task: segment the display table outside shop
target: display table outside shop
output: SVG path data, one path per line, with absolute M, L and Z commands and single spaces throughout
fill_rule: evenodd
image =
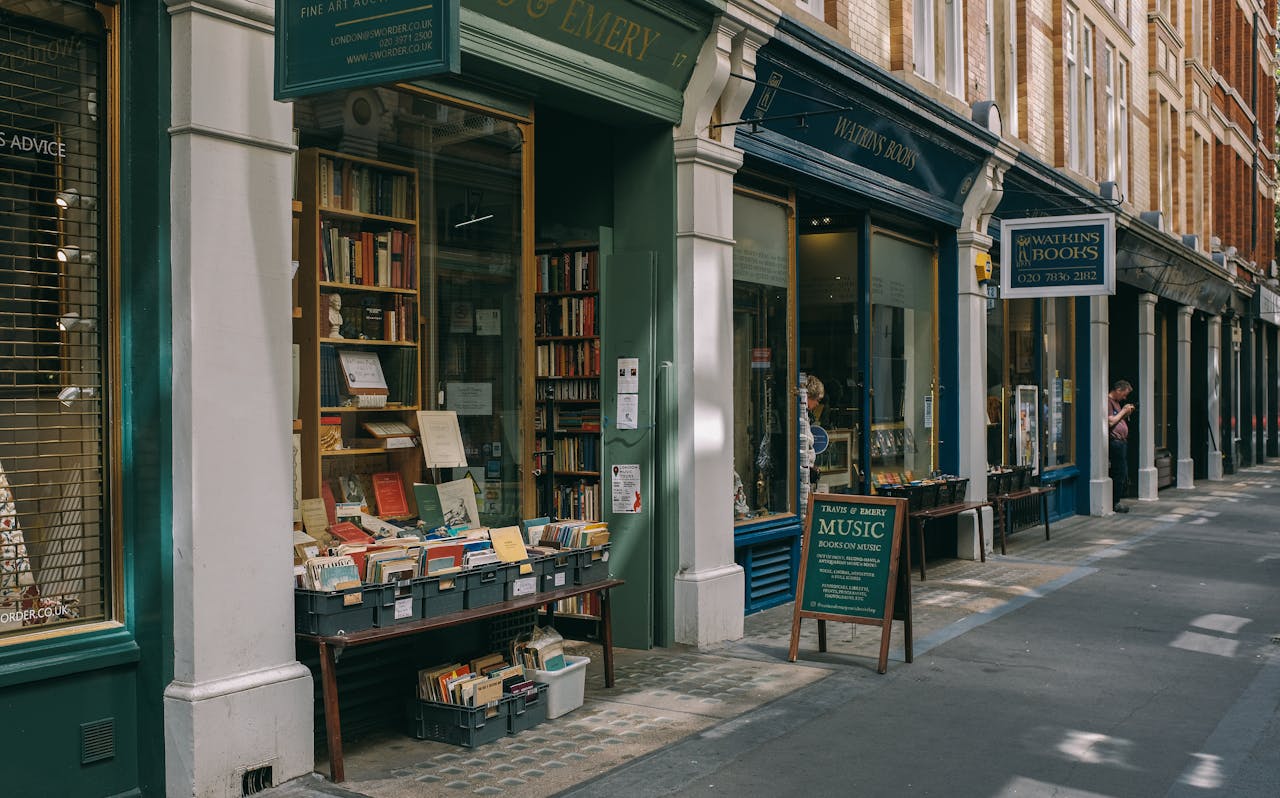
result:
M 517 598 L 507 601 L 401 624 L 353 632 L 330 635 L 297 634 L 298 639 L 312 642 L 318 645 L 331 780 L 336 783 L 345 781 L 336 674 L 336 661 L 345 648 L 365 645 L 439 629 L 546 605 L 548 625 L 554 620 L 554 604 L 560 600 L 590 593 L 598 593 L 600 597 L 600 617 L 605 687 L 613 687 L 614 677 L 611 621 L 610 590 L 625 583 L 619 579 L 607 579 L 588 584 L 571 586 Z
M 976 510 L 981 561 L 985 563 L 985 536 L 981 508 L 993 505 L 989 499 L 984 501 L 966 501 L 910 512 L 909 519 L 916 532 L 920 556 L 919 566 L 921 582 L 926 579 L 924 528 L 928 522 L 939 518 L 954 517 L 971 510 Z
M 1050 540 L 1050 519 L 1048 509 L 1048 496 L 1057 489 L 1057 483 L 1048 485 L 1029 487 L 1007 493 L 997 494 L 991 497 L 995 510 L 995 522 L 998 526 L 1000 534 L 1001 555 L 1006 554 L 1006 541 L 1009 523 L 1007 505 L 1011 502 L 1027 498 L 1040 497 L 1040 511 L 1045 530 L 1045 539 Z

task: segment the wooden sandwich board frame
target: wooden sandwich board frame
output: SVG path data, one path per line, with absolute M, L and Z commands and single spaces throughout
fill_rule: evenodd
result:
M 788 661 L 797 660 L 801 618 L 818 619 L 819 652 L 826 652 L 826 620 L 881 627 L 878 673 L 886 673 L 892 620 L 904 620 L 905 662 L 913 662 L 912 641 L 909 548 L 905 567 L 900 567 L 908 516 L 906 500 L 887 497 L 816 493 L 810 495 L 803 535 L 798 585 L 794 607 Z M 819 537 L 815 548 L 814 532 L 815 520 Z

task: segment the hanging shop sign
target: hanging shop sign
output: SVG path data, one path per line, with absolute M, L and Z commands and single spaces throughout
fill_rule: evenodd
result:
M 458 0 L 283 0 L 278 4 L 275 45 L 276 68 L 275 99 L 283 101 L 330 91 L 368 86 L 459 71 Z
M 981 163 L 960 151 L 946 146 L 923 130 L 859 98 L 857 86 L 850 84 L 845 91 L 836 89 L 784 63 L 772 53 L 762 50 L 757 57 L 756 76 L 759 82 L 741 117 L 747 121 L 759 118 L 757 125 L 947 201 L 958 202 L 971 185 Z
M 890 630 L 893 618 L 904 620 L 906 662 L 912 659 L 909 568 L 898 567 L 907 512 L 906 500 L 881 497 L 834 494 L 812 494 L 803 534 L 797 598 L 794 606 L 789 655 L 790 662 L 797 659 L 801 618 L 813 618 L 819 621 L 819 649 L 825 651 L 825 624 L 827 620 L 878 626 L 883 630 L 877 672 L 886 673 Z
M 1105 295 L 1115 294 L 1115 224 L 1113 214 L 1091 214 L 1007 220 L 1001 221 L 1001 295 L 1006 298 Z
M 1258 284 L 1253 300 L 1254 312 L 1260 320 L 1275 326 L 1280 326 L 1280 294 L 1264 285 Z

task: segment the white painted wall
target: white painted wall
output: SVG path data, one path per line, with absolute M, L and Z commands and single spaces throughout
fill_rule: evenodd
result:
M 1090 377 L 1091 395 L 1078 402 L 1088 417 L 1078 419 L 1078 424 L 1085 424 L 1087 444 L 1090 453 L 1089 492 L 1089 514 L 1095 516 L 1110 515 L 1113 511 L 1113 488 L 1109 473 L 1109 461 L 1107 411 L 1107 393 L 1110 389 L 1109 368 L 1109 296 L 1092 296 L 1090 300 L 1090 327 L 1089 334 L 1091 357 L 1087 365 Z
M 239 772 L 270 763 L 277 784 L 313 769 L 312 683 L 308 670 L 294 658 L 291 538 L 291 316 L 290 283 L 292 118 L 289 106 L 272 101 L 273 6 L 244 0 L 215 0 L 200 5 L 172 2 L 171 250 L 173 277 L 173 679 L 164 694 L 168 796 L 240 796 Z

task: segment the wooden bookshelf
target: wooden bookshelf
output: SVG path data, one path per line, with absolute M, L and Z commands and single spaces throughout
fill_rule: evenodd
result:
M 535 451 L 553 451 L 552 462 L 542 464 L 550 473 L 551 486 L 540 486 L 540 512 L 563 518 L 601 519 L 603 495 L 600 473 L 602 463 L 599 294 L 600 248 L 595 244 L 538 247 L 535 251 L 534 341 L 536 386 Z
M 294 341 L 300 345 L 300 408 L 302 440 L 302 498 L 320 497 L 323 481 L 351 472 L 395 471 L 401 473 L 407 491 L 422 478 L 423 460 L 419 446 L 389 449 L 360 447 L 369 436 L 362 427 L 363 422 L 400 420 L 416 432 L 416 412 L 421 405 L 423 325 L 420 300 L 418 198 L 416 171 L 402 165 L 310 147 L 299 152 L 298 196 L 293 209 L 300 222 L 298 284 L 300 316 L 294 321 Z M 350 401 L 339 363 L 340 352 L 375 352 L 388 389 L 387 407 L 359 407 Z M 339 428 L 346 449 L 321 449 L 321 428 Z M 341 337 L 332 335 L 331 296 L 340 297 Z

